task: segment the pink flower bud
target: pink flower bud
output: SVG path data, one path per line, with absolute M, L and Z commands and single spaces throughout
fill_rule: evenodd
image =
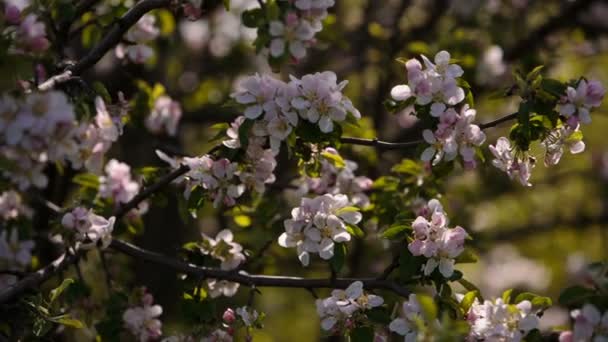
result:
M 12 25 L 16 25 L 20 23 L 21 19 L 21 12 L 18 7 L 17 7 L 13 5 L 7 5 L 5 8 L 5 13 L 4 11 L 5 18 L 8 23 Z
M 227 333 L 231 336 L 235 335 L 234 334 L 234 328 L 230 327 L 229 326 L 226 330 Z
M 573 335 L 572 331 L 563 331 L 559 336 L 559 342 L 572 342 L 573 340 Z
M 224 311 L 222 318 L 224 322 L 228 324 L 232 324 L 236 319 L 236 316 L 234 311 L 230 308 L 229 308 Z

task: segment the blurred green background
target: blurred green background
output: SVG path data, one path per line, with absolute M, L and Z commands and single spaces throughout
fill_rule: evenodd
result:
M 528 71 L 537 65 L 545 65 L 545 75 L 562 80 L 583 76 L 608 84 L 608 5 L 602 1 L 510 0 L 382 0 L 337 0 L 318 43 L 298 65 L 286 65 L 276 77 L 331 70 L 350 82 L 345 91 L 364 116 L 359 130 L 349 129 L 347 135 L 393 141 L 406 141 L 420 138 L 420 128 L 408 113 L 390 114 L 383 107 L 392 86 L 406 82 L 405 68 L 395 59 L 434 54 L 445 48 L 461 65 L 476 97 L 477 122 L 485 122 L 516 111 L 518 99 L 495 96 L 512 83 L 511 72 L 517 69 Z M 529 290 L 556 298 L 562 288 L 581 280 L 580 271 L 587 262 L 608 259 L 608 145 L 606 141 L 608 105 L 604 105 L 592 115 L 593 124 L 583 127 L 587 149 L 582 155 L 565 154 L 558 166 L 547 169 L 542 164 L 542 151 L 533 149 L 538 161 L 531 180 L 533 187 L 524 188 L 487 164 L 470 173 L 457 169 L 447 181 L 442 199 L 452 223 L 463 226 L 472 234 L 481 262 L 459 267 L 468 279 L 479 285 L 487 298 L 510 287 Z M 211 125 L 231 121 L 238 113 L 223 104 L 241 77 L 256 72 L 271 72 L 264 58 L 256 56 L 251 44 L 256 32 L 240 25 L 240 12 L 258 5 L 254 0 L 233 0 L 230 13 L 220 5 L 197 21 L 176 21 L 169 12 L 156 11 L 164 34 L 156 43 L 157 55 L 153 62 L 143 66 L 119 65 L 111 52 L 85 77 L 103 81 L 112 94 L 120 90 L 133 94 L 137 78 L 165 85 L 166 93 L 181 102 L 185 111 L 178 139 L 151 137 L 143 128 L 127 130 L 124 142 L 113 153 L 136 167 L 152 164 L 163 165 L 154 155 L 154 148 L 190 155 L 201 155 L 214 144 L 208 141 L 218 132 Z M 183 243 L 199 239 L 199 231 L 212 235 L 224 228 L 234 229 L 238 241 L 254 253 L 270 240 L 276 240 L 282 221 L 296 203 L 290 198 L 273 203 L 282 210 L 283 216 L 249 223 L 244 212 L 238 225 L 228 213 L 205 208 L 195 220 L 182 220 L 176 199 L 182 190 L 167 190 L 166 209 L 152 210 L 145 216 L 145 234 L 134 237 L 135 243 L 148 249 L 175 256 Z M 321 337 L 312 294 L 302 289 L 263 289 L 253 302 L 258 310 L 266 312 L 265 329 L 256 333 L 254 341 L 315 341 Z M 111 254 L 111 273 L 128 284 L 147 286 L 165 310 L 163 316 L 165 334 L 178 327 L 183 313 L 175 298 L 181 296 L 181 284 L 172 270 Z M 369 224 L 368 238 L 351 247 L 344 276 L 374 276 L 391 261 L 391 251 L 399 247 L 377 240 Z M 327 264 L 315 262 L 307 269 L 301 268 L 292 250 L 284 250 L 275 243 L 252 267 L 257 273 L 312 276 L 328 276 Z M 341 154 L 359 163 L 358 174 L 378 178 L 403 158 L 418 158 L 417 150 L 379 152 L 369 147 L 342 146 Z M 91 258 L 81 266 L 95 296 L 107 296 L 97 259 Z M 543 327 L 567 324 L 567 311 L 555 307 L 544 315 Z M 247 301 L 248 291 L 244 286 L 236 298 L 221 299 L 217 307 L 240 306 Z M 283 162 L 276 171 L 280 184 L 294 175 L 294 168 Z M 509 133 L 507 124 L 488 130 L 488 144 Z M 86 49 L 88 43 L 85 31 L 81 49 Z M 318 291 L 323 297 L 328 291 Z

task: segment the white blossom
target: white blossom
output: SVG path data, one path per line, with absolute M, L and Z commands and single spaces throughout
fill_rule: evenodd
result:
M 482 304 L 476 299 L 469 310 L 467 319 L 471 326 L 470 338 L 473 340 L 500 340 L 516 342 L 520 341 L 532 330 L 538 327 L 539 322 L 539 318 L 532 309 L 532 305 L 530 301 L 525 300 L 515 305 L 505 303 L 499 298 L 492 301 L 486 299 Z
M 318 253 L 321 258 L 327 260 L 333 258 L 335 244 L 350 241 L 351 237 L 346 228 L 346 224 L 358 224 L 363 216 L 353 207 L 348 207 L 348 197 L 342 194 L 333 195 L 326 194 L 313 198 L 303 198 L 300 206 L 292 209 L 292 218 L 284 221 L 285 232 L 278 239 L 279 245 L 286 248 L 296 247 L 299 260 L 306 267 L 309 263 L 311 253 Z

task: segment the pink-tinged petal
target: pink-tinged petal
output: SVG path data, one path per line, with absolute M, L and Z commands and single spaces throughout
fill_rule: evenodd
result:
M 400 85 L 393 87 L 391 91 L 391 96 L 394 100 L 399 101 L 404 101 L 408 99 L 413 95 L 411 90 L 409 86 L 407 85 Z

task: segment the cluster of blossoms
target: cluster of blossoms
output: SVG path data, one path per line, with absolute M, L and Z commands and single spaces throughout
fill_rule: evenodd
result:
M 239 183 L 236 175 L 238 164 L 231 162 L 225 158 L 214 160 L 210 155 L 205 155 L 198 157 L 185 157 L 178 160 L 171 158 L 162 152 L 157 150 L 156 153 L 160 158 L 170 164 L 172 168 L 178 168 L 180 164 L 188 166 L 189 170 L 184 176 L 177 179 L 176 182 L 182 182 L 186 185 L 185 193 L 186 199 L 190 196 L 193 190 L 199 187 L 210 192 L 210 196 L 213 201 L 213 206 L 217 208 L 221 204 L 232 206 L 236 203 L 235 199 L 241 196 L 245 190 L 245 186 Z
M 282 57 L 287 52 L 296 62 L 306 56 L 306 48 L 315 43 L 315 35 L 323 29 L 322 24 L 322 20 L 327 17 L 329 8 L 335 5 L 335 0 L 299 0 L 293 1 L 287 0 L 294 5 L 289 10 L 282 14 L 281 20 L 274 20 L 269 23 L 269 32 L 271 36 L 270 47 L 270 53 L 272 57 Z
M 141 305 L 129 308 L 123 313 L 123 320 L 125 328 L 129 330 L 140 342 L 145 342 L 159 338 L 162 334 L 162 323 L 158 318 L 162 313 L 162 307 L 159 305 L 153 305 L 154 299 L 150 293 L 144 292 L 144 293 L 141 299 Z
M 603 314 L 592 304 L 586 304 L 580 309 L 576 309 L 571 312 L 571 316 L 574 321 L 574 326 L 572 331 L 561 332 L 559 340 L 561 342 L 571 342 L 588 341 L 599 342 L 608 341 L 608 310 Z
M 497 141 L 495 145 L 490 145 L 489 148 L 495 158 L 491 161 L 495 167 L 508 174 L 511 179 L 517 178 L 523 186 L 531 186 L 529 179 L 531 175 L 531 171 L 535 164 L 536 160 L 526 152 L 521 151 L 517 152 L 514 146 L 513 148 L 508 138 L 504 137 L 500 137 Z
M 365 311 L 382 305 L 384 301 L 382 297 L 373 294 L 365 293 L 363 289 L 363 283 L 360 281 L 355 281 L 344 290 L 337 289 L 333 290 L 330 297 L 316 300 L 316 304 L 317 312 L 321 320 L 321 325 L 322 329 L 336 333 L 356 327 L 358 320 L 365 317 Z
M 348 196 L 351 204 L 360 208 L 364 208 L 370 204 L 369 198 L 365 192 L 371 189 L 373 182 L 370 178 L 363 176 L 356 176 L 355 173 L 359 165 L 355 162 L 350 160 L 344 160 L 344 167 L 339 167 L 325 158 L 321 158 L 320 177 L 313 177 L 305 176 L 298 181 L 301 182 L 298 192 L 300 194 L 314 193 L 320 195 L 327 193 L 330 194 L 344 194 Z M 338 150 L 328 147 L 323 150 L 324 153 L 339 156 Z
M 450 64 L 450 54 L 445 51 L 441 51 L 435 55 L 434 64 L 426 56 L 422 55 L 425 68 L 417 59 L 411 59 L 406 62 L 408 85 L 396 85 L 391 91 L 392 98 L 397 101 L 410 101 L 420 106 L 430 105 L 430 115 L 438 120 L 438 125 L 434 130 L 428 129 L 423 132 L 424 139 L 430 146 L 422 153 L 421 160 L 437 165 L 441 160 L 450 161 L 456 158 L 460 154 L 466 168 L 472 168 L 476 167 L 475 156 L 475 148 L 482 145 L 486 137 L 479 127 L 473 123 L 477 112 L 465 105 L 459 112 L 453 107 L 461 103 L 465 98 L 465 90 L 458 85 L 458 78 L 463 75 L 463 70 L 458 64 Z
M 270 184 L 275 182 L 276 178 L 273 172 L 277 165 L 276 157 L 281 141 L 287 137 L 280 134 L 280 140 L 268 134 L 268 132 L 262 123 L 259 121 L 254 123 L 249 137 L 243 165 L 244 169 L 238 172 L 238 176 L 240 180 L 246 187 L 255 191 L 261 194 L 265 192 L 266 184 Z M 226 134 L 230 139 L 223 141 L 223 145 L 232 149 L 236 149 L 241 148 L 239 137 L 239 129 L 246 119 L 244 116 L 239 116 L 231 125 Z M 268 135 L 270 139 L 270 149 L 265 149 L 266 139 Z M 277 130 L 272 132 L 276 134 Z
M 241 245 L 233 241 L 233 235 L 229 228 L 221 231 L 216 235 L 215 239 L 203 234 L 203 240 L 201 244 L 200 250 L 204 255 L 208 255 L 213 258 L 221 262 L 220 267 L 223 270 L 236 270 L 246 259 L 243 249 Z M 210 278 L 206 280 L 209 291 L 209 295 L 213 298 L 223 295 L 229 297 L 234 296 L 238 290 L 240 284 L 232 282 Z
M 116 207 L 129 202 L 140 192 L 140 184 L 132 179 L 131 170 L 130 166 L 128 164 L 112 159 L 104 166 L 105 174 L 99 177 L 99 195 L 101 198 L 111 200 Z M 144 201 L 139 204 L 137 208 L 130 212 L 130 214 L 139 216 L 147 211 L 148 205 L 146 201 Z
M 20 240 L 18 230 L 14 229 L 9 233 L 9 229 L 4 229 L 0 234 L 0 269 L 9 271 L 24 272 L 31 263 L 32 254 L 35 244 L 33 240 Z M 17 276 L 7 273 L 2 273 L 0 276 L 0 290 L 1 290 L 15 283 L 17 280 Z
M 43 21 L 40 21 L 37 15 L 33 13 L 29 13 L 24 16 L 25 11 L 12 3 L 6 3 L 4 6 L 4 18 L 7 25 L 4 32 L 12 37 L 11 41 L 15 43 L 10 51 L 16 54 L 37 53 L 41 53 L 45 51 L 49 48 L 50 44 L 46 34 L 46 27 Z
M 76 207 L 62 217 L 61 224 L 75 233 L 75 239 L 79 244 L 80 247 L 87 249 L 93 248 L 99 244 L 102 249 L 107 248 L 111 242 L 112 238 L 112 232 L 114 227 L 115 219 L 113 216 L 108 219 L 98 215 L 94 214 L 92 210 L 81 207 Z
M 432 161 L 432 165 L 436 165 L 442 160 L 449 161 L 453 160 L 459 155 L 461 156 L 465 167 L 471 169 L 476 167 L 475 152 L 475 147 L 479 147 L 485 142 L 486 136 L 478 125 L 473 124 L 476 115 L 476 111 L 464 105 L 459 113 L 452 108 L 448 108 L 442 103 L 434 103 L 431 107 L 431 115 L 439 119 L 439 123 L 435 131 L 427 129 L 423 131 L 423 138 L 430 146 L 424 150 L 421 156 L 421 160 L 428 163 Z
M 532 330 L 538 328 L 539 322 L 539 316 L 533 311 L 531 302 L 527 300 L 522 301 L 515 305 L 504 303 L 502 299 L 498 298 L 493 301 L 487 300 L 480 304 L 476 298 L 467 315 L 467 320 L 471 326 L 471 330 L 469 336 L 469 341 L 508 341 L 519 342 Z
M 559 110 L 563 123 L 547 133 L 541 144 L 545 150 L 544 165 L 549 166 L 556 165 L 560 160 L 566 147 L 573 155 L 585 151 L 585 144 L 582 140 L 583 136 L 580 130 L 580 124 L 587 124 L 591 123 L 590 111 L 601 104 L 606 91 L 600 82 L 580 80 L 576 88 L 568 87 L 564 96 L 560 99 Z M 491 151 L 495 157 L 492 162 L 495 167 L 508 174 L 511 179 L 518 178 L 521 184 L 525 186 L 531 186 L 529 179 L 531 175 L 531 170 L 535 165 L 535 158 L 529 155 L 527 151 L 518 151 L 506 137 L 500 137 L 495 146 L 490 146 Z
M 419 324 L 424 324 L 421 307 L 416 295 L 412 293 L 409 296 L 408 300 L 402 303 L 402 309 L 400 313 L 400 316 L 391 321 L 389 325 L 389 330 L 403 336 L 406 342 L 410 342 L 417 341 Z
M 84 168 L 97 173 L 101 168 L 104 154 L 118 138 L 122 130 L 120 119 L 122 112 L 115 116 L 110 115 L 101 97 L 95 98 L 96 114 L 93 122 L 78 122 L 71 104 L 64 93 L 57 91 L 50 92 L 28 94 L 23 100 L 4 95 L 0 100 L 0 156 L 8 161 L 11 166 L 3 170 L 3 174 L 24 191 L 32 185 L 41 188 L 45 187 L 48 181 L 43 171 L 47 162 L 65 163 L 69 161 L 74 169 Z
M 260 118 L 274 150 L 278 151 L 281 141 L 285 140 L 298 124 L 299 118 L 318 125 L 322 132 L 326 133 L 334 131 L 334 123 L 345 121 L 350 113 L 355 119 L 360 119 L 360 113 L 354 107 L 349 99 L 341 93 L 348 82 L 344 81 L 337 83 L 337 77 L 334 72 L 327 71 L 325 72 L 305 75 L 300 80 L 292 76 L 290 82 L 286 83 L 266 75 L 256 75 L 249 77 L 241 83 L 241 89 L 231 95 L 236 102 L 245 106 L 244 117 L 254 120 Z
M 153 110 L 145 120 L 145 125 L 148 130 L 155 134 L 165 133 L 171 136 L 175 136 L 177 132 L 177 128 L 182 115 L 182 109 L 180 103 L 174 100 L 170 97 L 166 95 L 162 95 L 156 99 Z
M 347 229 L 347 225 L 355 225 L 361 221 L 362 216 L 355 207 L 349 207 L 349 200 L 347 196 L 342 194 L 327 194 L 313 198 L 302 198 L 300 206 L 291 210 L 292 218 L 284 221 L 285 232 L 278 239 L 279 245 L 286 248 L 296 248 L 298 257 L 303 266 L 308 266 L 311 253 L 318 253 L 322 259 L 329 260 L 334 256 L 334 248 L 337 243 L 344 243 L 350 241 L 351 236 Z
M 468 235 L 466 231 L 460 226 L 453 228 L 448 228 L 448 220 L 441 206 L 436 204 L 435 199 L 426 206 L 432 210 L 427 210 L 427 216 L 418 216 L 412 224 L 413 232 L 413 240 L 408 245 L 408 250 L 415 256 L 423 256 L 428 259 L 423 266 L 423 271 L 425 275 L 429 275 L 437 268 L 444 277 L 448 278 L 453 275 L 454 270 L 455 258 L 464 251 L 464 242 Z
M 577 127 L 579 122 L 585 124 L 591 123 L 590 111 L 595 107 L 599 107 L 605 94 L 605 90 L 601 83 L 597 81 L 592 81 L 580 80 L 576 89 L 569 86 L 566 90 L 566 94 L 561 98 L 559 111 L 561 115 L 565 117 L 569 126 L 573 127 Z
M 131 62 L 140 64 L 144 63 L 154 55 L 154 49 L 146 44 L 156 39 L 160 34 L 160 30 L 156 25 L 156 17 L 151 14 L 146 14 L 139 19 L 139 21 L 126 33 L 125 38 L 130 44 L 120 44 L 116 47 L 115 52 L 117 58 L 121 59 L 128 58 Z
M 21 196 L 18 192 L 11 190 L 0 193 L 0 222 L 5 221 L 14 220 L 20 217 L 24 217 L 29 218 L 33 215 L 32 209 L 25 205 Z

